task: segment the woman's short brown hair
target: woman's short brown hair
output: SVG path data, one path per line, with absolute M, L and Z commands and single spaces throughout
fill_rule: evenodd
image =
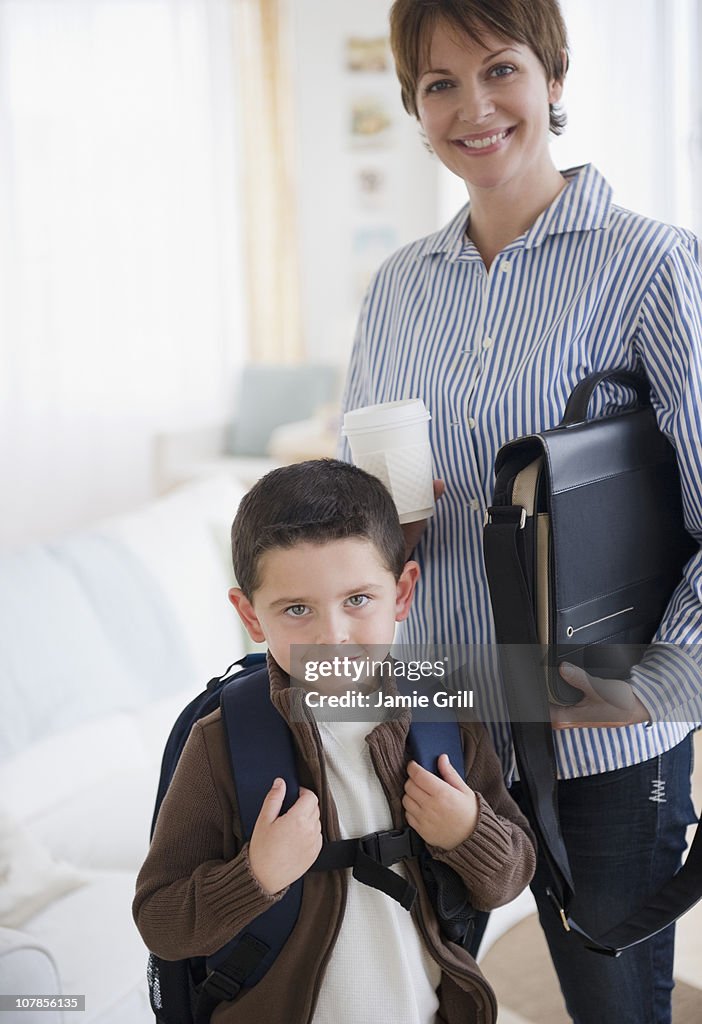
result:
M 391 44 L 401 88 L 403 105 L 410 114 L 417 117 L 416 93 L 422 59 L 426 56 L 434 29 L 440 21 L 482 43 L 485 31 L 529 46 L 544 67 L 548 80 L 563 81 L 567 68 L 568 39 L 558 0 L 395 0 L 390 13 Z M 554 105 L 550 106 L 550 130 L 557 135 L 562 132 L 566 122 L 565 113 Z

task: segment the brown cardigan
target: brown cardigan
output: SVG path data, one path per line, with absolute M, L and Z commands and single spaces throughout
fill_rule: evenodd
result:
M 243 842 L 220 711 L 216 711 L 194 725 L 161 808 L 150 850 L 138 877 L 132 913 L 147 947 L 161 958 L 173 960 L 213 954 L 286 891 L 271 896 L 261 889 L 248 867 L 248 844 Z M 535 869 L 535 851 L 528 825 L 504 787 L 500 766 L 484 728 L 474 723 L 461 723 L 466 781 L 478 793 L 479 819 L 472 836 L 450 852 L 430 847 L 431 854 L 451 865 L 462 876 L 476 909 L 488 910 L 511 901 L 529 882 Z M 221 1003 L 213 1013 L 212 1024 L 307 1024 L 312 1021 L 320 984 L 343 918 L 348 872 L 307 873 L 298 923 L 275 963 L 260 982 L 230 1003 Z M 493 1024 L 497 1015 L 494 993 L 474 961 L 462 948 L 443 940 L 415 860 L 405 866 L 419 893 L 411 914 L 429 952 L 442 969 L 439 1018 L 447 1024 Z M 299 782 L 319 794 L 324 839 L 339 839 L 338 817 L 326 783 L 321 740 L 300 688 L 289 686 L 289 679 L 269 656 L 271 699 L 291 728 L 299 758 Z M 405 745 L 410 719 L 409 711 L 401 711 L 373 728 L 367 738 L 372 762 L 386 794 L 395 827 L 405 825 L 401 803 L 407 771 Z

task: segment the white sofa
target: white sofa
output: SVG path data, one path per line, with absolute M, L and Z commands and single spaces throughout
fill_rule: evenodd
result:
M 130 917 L 135 876 L 148 846 L 150 823 L 164 741 L 179 711 L 207 682 L 245 652 L 245 639 L 225 593 L 232 582 L 228 549 L 229 526 L 244 489 L 231 476 L 225 475 L 187 485 L 132 515 L 117 518 L 52 542 L 0 554 L 0 934 L 0 993 L 86 995 L 86 1013 L 19 1010 L 1 1014 L 3 1024 L 43 1024 L 80 1019 L 85 1024 L 140 1024 L 152 1021 L 145 980 L 146 952 Z

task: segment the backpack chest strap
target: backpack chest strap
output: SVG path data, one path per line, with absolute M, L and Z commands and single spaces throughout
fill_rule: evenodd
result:
M 351 868 L 353 877 L 358 881 L 382 892 L 394 899 L 406 909 L 410 909 L 416 896 L 416 886 L 396 872 L 391 870 L 391 866 L 403 860 L 417 857 L 424 848 L 424 841 L 410 826 L 399 829 L 373 832 L 363 837 L 325 843 L 317 859 L 311 867 L 310 871 L 323 871 Z

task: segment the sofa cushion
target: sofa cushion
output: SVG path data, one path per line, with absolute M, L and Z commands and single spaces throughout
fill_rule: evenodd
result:
M 0 809 L 0 925 L 7 928 L 17 928 L 55 899 L 80 886 L 84 881 L 84 875 L 76 868 L 64 863 L 57 863 L 45 849 L 17 822 Z
M 0 790 L 4 806 L 52 856 L 82 867 L 137 870 L 146 854 L 162 754 L 168 733 L 181 710 L 190 700 L 193 694 L 187 689 L 128 713 L 117 713 L 87 722 L 32 745 L 0 767 Z
M 81 1024 L 113 1023 L 152 1024 L 154 1015 L 149 1011 L 146 971 L 147 952 L 132 920 L 131 909 L 135 885 L 134 876 L 127 872 L 93 872 L 89 884 L 57 900 L 26 924 L 25 931 L 50 950 L 58 968 L 63 994 L 85 994 L 86 1012 L 79 1014 Z
M 124 560 L 107 545 L 93 545 L 89 540 L 61 546 L 35 546 L 0 557 L 0 663 L 3 675 L 3 714 L 0 720 L 0 762 L 37 740 L 84 720 L 94 719 L 117 708 L 137 707 L 141 700 L 139 678 L 116 647 L 104 624 L 110 613 L 85 586 L 67 552 L 75 553 L 83 542 L 96 557 L 95 573 L 104 568 L 105 587 L 111 585 L 119 566 L 118 584 L 138 607 L 138 588 L 128 586 Z M 130 638 L 128 647 L 140 642 Z
M 242 629 L 226 597 L 233 580 L 228 552 L 230 525 L 243 489 L 227 475 L 191 484 L 129 516 L 119 517 L 51 544 L 31 546 L 0 556 L 0 662 L 3 674 L 3 715 L 0 721 L 0 763 L 34 742 L 116 711 L 131 710 L 190 685 L 194 694 L 213 675 L 218 674 L 245 651 Z
M 231 473 L 221 473 L 185 485 L 134 513 L 105 522 L 99 528 L 101 533 L 120 542 L 127 548 L 162 589 L 165 601 L 179 629 L 191 666 L 191 683 L 196 693 L 211 676 L 223 672 L 230 663 L 242 655 L 246 648 L 243 630 L 227 598 L 227 592 L 234 582 L 231 564 L 230 534 L 231 524 L 245 489 Z M 165 691 L 154 678 L 150 684 L 150 693 L 156 698 L 179 687 L 173 686 Z

